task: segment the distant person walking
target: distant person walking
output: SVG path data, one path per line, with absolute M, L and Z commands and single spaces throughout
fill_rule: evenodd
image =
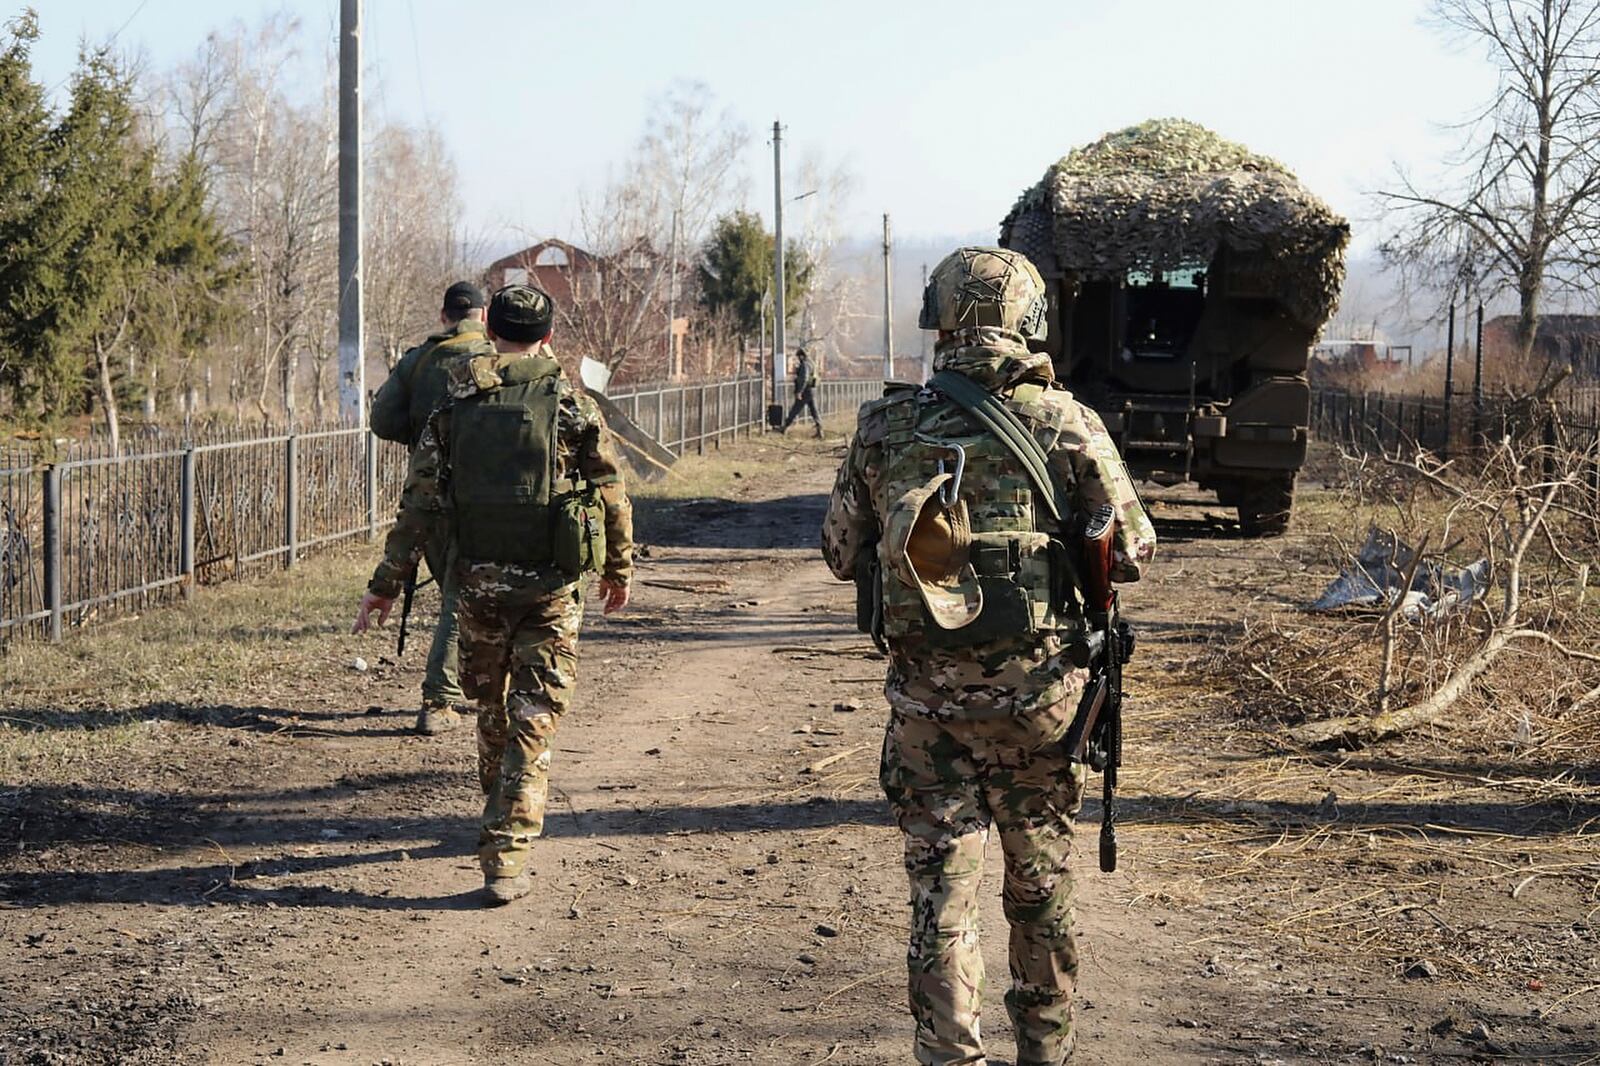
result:
M 823 435 L 823 429 L 814 396 L 814 390 L 818 380 L 818 376 L 805 350 L 797 349 L 795 357 L 794 380 L 794 399 L 783 426 L 784 433 L 798 419 L 803 409 L 808 411 L 814 423 L 816 436 L 820 439 Z
M 372 399 L 369 425 L 376 436 L 416 449 L 431 414 L 445 399 L 450 368 L 458 361 L 474 356 L 494 354 L 494 347 L 484 332 L 485 297 L 479 286 L 461 280 L 445 290 L 439 321 L 443 329 L 405 353 Z M 423 552 L 440 594 L 440 610 L 427 660 L 416 730 L 423 735 L 435 735 L 457 726 L 462 718 L 456 708 L 466 702 L 458 677 L 458 638 L 456 590 L 449 574 L 447 529 L 443 513 L 435 510 L 427 519 Z

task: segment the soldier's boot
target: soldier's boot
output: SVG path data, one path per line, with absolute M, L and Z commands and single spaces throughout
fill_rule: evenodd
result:
M 815 435 L 816 439 L 823 439 L 824 433 L 821 423 L 820 422 L 815 424 Z
M 533 884 L 533 875 L 531 870 L 525 868 L 519 873 L 513 876 L 500 876 L 486 875 L 484 892 L 489 905 L 494 906 L 504 905 L 529 894 Z
M 451 704 L 427 701 L 422 704 L 415 727 L 417 733 L 427 736 L 434 736 L 448 731 L 461 725 L 462 715 Z

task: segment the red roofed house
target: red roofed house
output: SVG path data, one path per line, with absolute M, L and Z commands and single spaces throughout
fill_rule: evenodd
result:
M 571 309 L 581 300 L 592 307 L 604 302 L 604 286 L 624 271 L 638 281 L 640 275 L 657 273 L 660 265 L 655 252 L 642 243 L 615 259 L 601 257 L 562 240 L 550 238 L 495 261 L 486 269 L 484 279 L 489 293 L 509 284 L 532 284 L 546 291 L 558 305 Z M 669 358 L 664 319 L 660 333 L 650 333 L 638 350 L 631 352 L 618 373 L 618 381 L 656 381 L 683 377 L 683 349 L 689 320 L 681 316 L 675 324 L 676 358 Z M 579 356 L 595 353 L 567 351 L 558 336 L 555 346 L 559 354 Z M 688 263 L 682 263 L 679 270 L 688 273 Z

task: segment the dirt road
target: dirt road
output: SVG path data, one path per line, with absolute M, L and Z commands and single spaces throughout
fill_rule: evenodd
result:
M 591 619 L 583 640 L 580 699 L 558 737 L 550 815 L 531 899 L 494 912 L 478 905 L 472 741 L 467 730 L 428 740 L 408 734 L 421 654 L 390 665 L 384 638 L 360 640 L 340 632 L 370 555 L 318 563 L 257 593 L 274 614 L 257 619 L 234 589 L 232 615 L 207 623 L 202 606 L 81 640 L 81 652 L 10 662 L 0 808 L 0 1062 L 855 1064 L 910 1062 L 902 973 L 904 913 L 900 847 L 876 786 L 883 667 L 853 628 L 851 590 L 832 581 L 816 555 L 816 531 L 835 459 L 830 447 L 778 443 L 723 460 L 713 498 L 642 501 L 643 561 L 635 606 L 614 620 Z M 1578 884 L 1556 878 L 1524 892 L 1510 914 L 1499 883 L 1481 882 L 1487 904 L 1412 866 L 1387 881 L 1351 863 L 1345 844 L 1372 835 L 1348 797 L 1393 787 L 1366 770 L 1295 763 L 1214 722 L 1224 695 L 1193 672 L 1196 657 L 1251 604 L 1287 603 L 1318 578 L 1296 559 L 1297 542 L 1199 538 L 1202 511 L 1163 508 L 1166 543 L 1155 578 L 1128 598 L 1145 636 L 1134 675 L 1123 871 L 1108 877 L 1094 870 L 1095 802 L 1084 811 L 1078 911 L 1083 950 L 1080 1061 L 1097 1063 L 1420 1062 L 1482 1057 L 1569 1062 L 1600 1055 L 1592 1000 L 1543 1021 L 1528 1012 L 1580 987 L 1596 950 Z M 1522 939 L 1553 938 L 1537 972 L 1553 994 L 1514 996 L 1523 973 L 1470 981 L 1441 957 L 1435 978 L 1409 979 L 1390 956 L 1299 916 L 1324 909 L 1370 919 L 1412 885 L 1438 882 L 1434 919 L 1471 928 L 1515 920 Z M 991 1063 L 1010 1063 L 998 877 L 986 915 Z M 170 650 L 97 685 L 86 652 L 104 640 L 170 641 Z M 1330 856 L 1285 882 L 1269 867 L 1295 845 Z M 1280 770 L 1259 799 L 1238 787 L 1243 762 Z M 1344 814 L 1317 806 L 1327 791 L 1344 796 Z M 203 664 L 231 654 L 221 679 Z

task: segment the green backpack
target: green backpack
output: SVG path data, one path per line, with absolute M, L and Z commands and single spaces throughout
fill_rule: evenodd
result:
M 557 417 L 565 383 L 556 360 L 540 356 L 516 361 L 499 371 L 500 384 L 457 399 L 451 409 L 449 502 L 456 548 L 460 559 L 536 565 L 554 563 L 574 579 L 599 567 L 605 556 L 604 509 L 594 485 L 557 476 Z

